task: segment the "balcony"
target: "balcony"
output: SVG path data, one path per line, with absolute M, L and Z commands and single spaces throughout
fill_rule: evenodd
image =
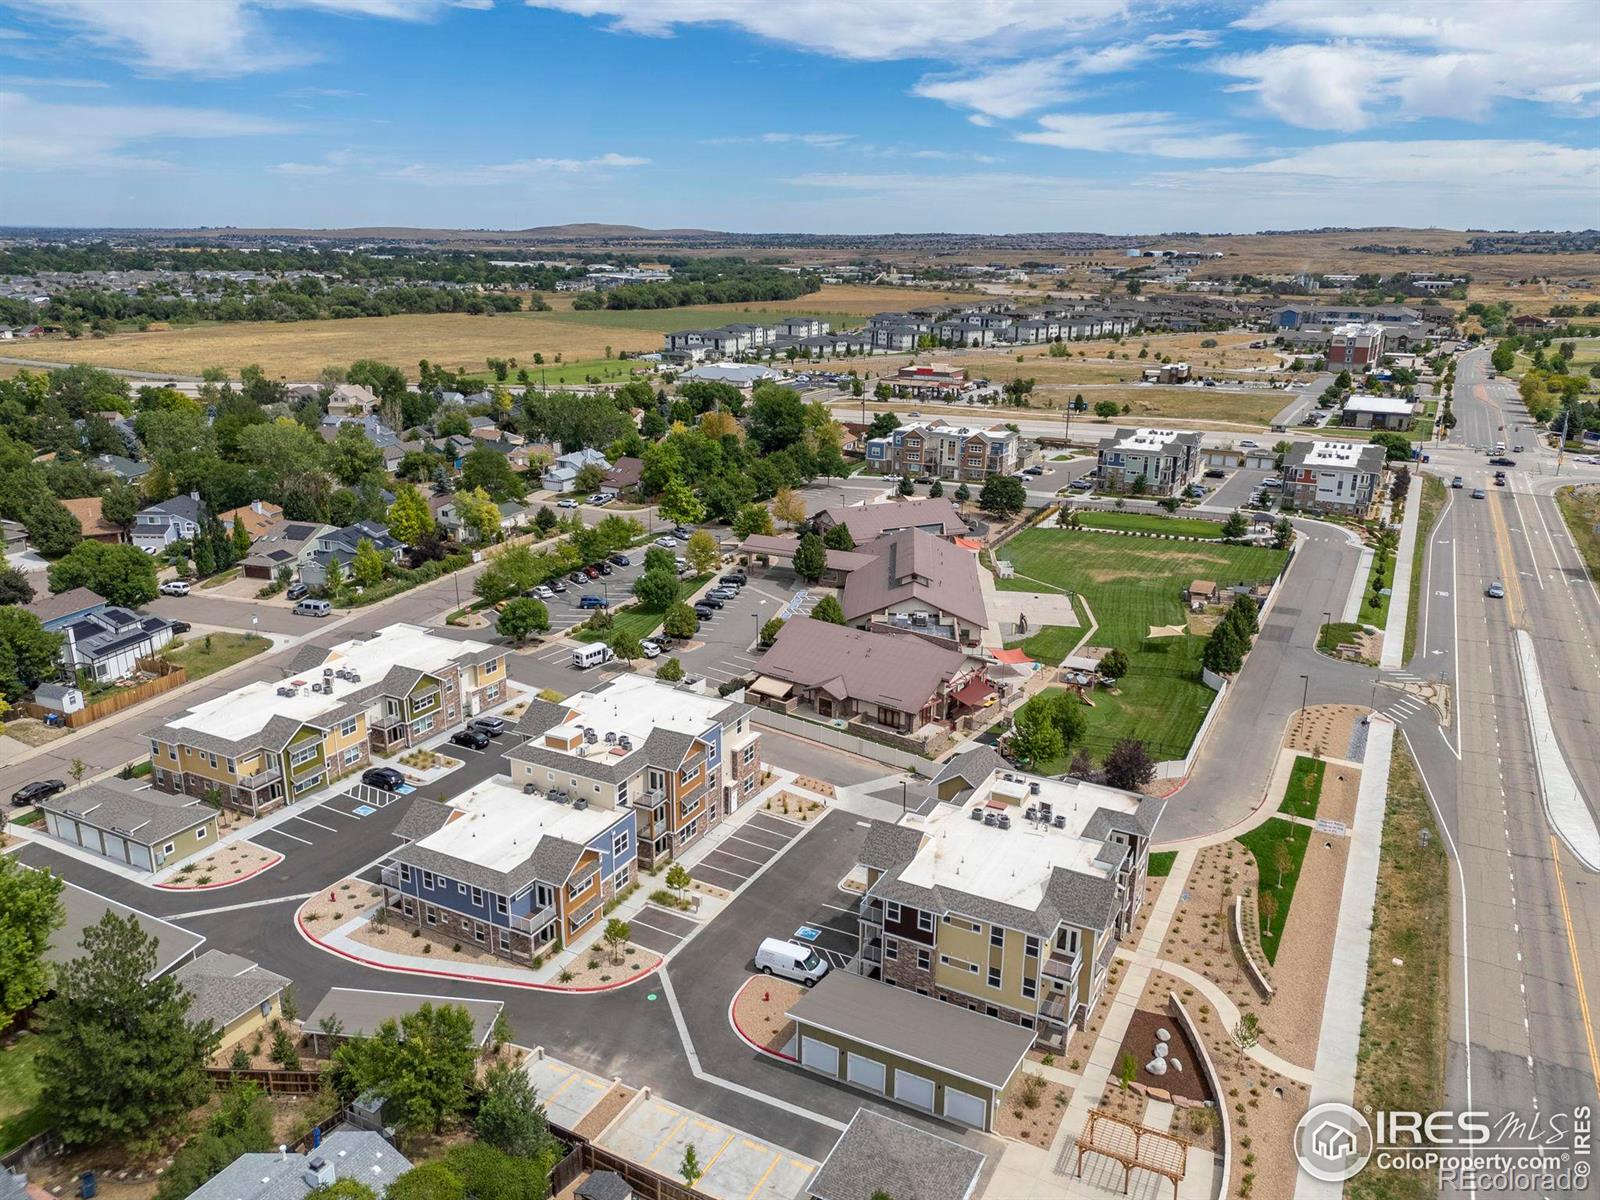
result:
M 533 936 L 557 919 L 555 907 L 548 905 L 526 916 L 511 913 L 509 918 L 510 928 L 517 932 Z
M 1080 972 L 1083 959 L 1081 955 L 1068 956 L 1052 952 L 1046 959 L 1043 968 L 1044 975 L 1067 983 L 1070 990 Z
M 282 776 L 281 769 L 277 766 L 272 766 L 253 774 L 239 777 L 238 785 L 241 789 L 254 791 L 281 780 Z
M 860 918 L 865 924 L 881 927 L 884 921 L 883 904 L 878 901 L 869 900 L 861 906 Z
M 387 864 L 380 867 L 380 875 L 382 883 L 387 886 L 399 888 L 400 884 L 399 870 L 397 865 Z

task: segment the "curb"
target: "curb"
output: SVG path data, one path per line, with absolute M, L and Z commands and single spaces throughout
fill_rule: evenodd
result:
M 295 915 L 296 928 L 302 937 L 316 948 L 369 968 L 396 973 L 437 978 L 461 980 L 489 985 L 573 995 L 600 993 L 612 991 L 635 984 L 658 971 L 665 965 L 665 958 L 659 957 L 648 968 L 626 979 L 597 986 L 578 987 L 503 979 L 478 975 L 470 973 L 394 965 L 365 957 L 332 945 L 319 939 L 306 928 L 301 917 L 301 911 L 297 909 Z
M 738 1023 L 734 1015 L 735 1006 L 739 997 L 746 988 L 763 977 L 759 975 L 750 975 L 746 981 L 734 994 L 728 1005 L 728 1020 L 737 1037 L 751 1048 L 761 1054 L 783 1062 L 799 1064 L 798 1057 L 772 1050 L 759 1044 L 748 1035 Z
M 154 888 L 176 893 L 209 891 L 230 887 L 244 882 L 269 870 L 283 862 L 286 856 L 278 854 L 275 858 L 247 873 L 225 881 L 187 886 L 167 882 L 152 884 Z

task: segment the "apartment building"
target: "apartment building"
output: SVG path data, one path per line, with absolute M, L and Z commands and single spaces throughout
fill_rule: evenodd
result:
M 1296 507 L 1319 511 L 1348 513 L 1363 516 L 1369 511 L 1378 494 L 1386 461 L 1386 448 L 1376 444 L 1317 440 L 1294 443 L 1285 456 L 1283 472 L 1284 496 Z
M 602 918 L 605 903 L 632 882 L 637 855 L 637 810 L 619 801 L 614 790 L 597 794 L 594 800 L 574 789 L 528 790 L 502 776 L 486 780 L 445 805 L 418 799 L 396 832 L 409 839 L 381 868 L 386 904 L 399 922 L 484 947 L 499 957 L 522 961 L 592 933 Z
M 884 437 L 868 439 L 864 455 L 869 469 L 881 473 L 980 482 L 992 476 L 1013 474 L 1025 464 L 1024 441 L 1019 433 L 999 425 L 987 428 L 956 426 L 942 419 L 903 425 Z
M 1161 496 L 1178 495 L 1198 480 L 1203 468 L 1200 433 L 1148 428 L 1121 428 L 1101 442 L 1097 452 L 1097 470 L 1100 486 L 1108 490 L 1133 490 L 1137 485 L 1148 494 Z M 1142 486 L 1134 482 L 1142 478 Z
M 257 681 L 191 708 L 149 735 L 153 785 L 162 791 L 200 796 L 215 788 L 229 806 L 255 815 L 267 811 L 370 764 L 372 754 L 390 754 L 426 741 L 505 699 L 507 682 L 506 650 L 482 642 L 441 638 L 421 627 L 402 623 L 331 647 L 304 646 L 279 682 Z
M 758 791 L 761 773 L 760 736 L 751 719 L 752 707 L 665 684 L 645 675 L 623 675 L 592 691 L 580 692 L 560 702 L 533 701 L 516 727 L 529 740 L 506 753 L 513 783 L 552 795 L 584 799 L 593 807 L 636 810 L 639 863 L 648 870 L 682 852 Z
M 1327 353 L 1327 365 L 1330 370 L 1348 370 L 1354 374 L 1364 374 L 1376 366 L 1383 355 L 1385 334 L 1383 326 L 1375 323 L 1351 323 L 1335 327 L 1331 332 Z
M 1015 771 L 986 747 L 952 759 L 934 780 L 940 804 L 925 817 L 909 817 L 906 824 L 872 823 L 859 856 L 868 881 L 859 924 L 859 970 L 868 977 L 1030 1028 L 1042 1045 L 1061 1046 L 1101 997 L 1117 942 L 1130 931 L 1143 905 L 1150 843 L 1166 802 L 1075 780 L 1042 778 Z

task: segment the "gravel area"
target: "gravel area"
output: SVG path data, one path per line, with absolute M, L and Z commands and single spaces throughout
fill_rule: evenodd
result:
M 1361 774 L 1359 770 L 1331 762 L 1326 768 L 1318 806 L 1318 817 L 1344 822 L 1348 825 L 1353 824 Z
M 591 1140 L 598 1137 L 634 1096 L 637 1091 L 621 1084 L 615 1084 L 583 1118 L 573 1132 Z
M 1350 745 L 1352 730 L 1371 710 L 1359 705 L 1320 705 L 1311 707 L 1296 715 L 1291 724 L 1284 744 L 1292 748 L 1325 756 L 1341 757 Z
M 794 1034 L 794 1024 L 787 1016 L 788 1011 L 804 993 L 803 986 L 790 981 L 766 976 L 752 976 L 741 988 L 734 1000 L 733 1012 L 736 1025 L 747 1037 L 769 1050 L 782 1053 Z
M 1145 999 L 1134 1013 L 1116 1057 L 1116 1077 L 1120 1080 L 1125 1055 L 1131 1055 L 1136 1068 L 1132 1079 L 1149 1087 L 1165 1089 L 1172 1094 L 1198 1101 L 1215 1100 L 1209 1093 L 1198 1065 L 1196 1049 L 1179 1024 L 1168 1012 L 1165 992 Z M 1153 1074 L 1146 1068 L 1154 1058 L 1154 1050 L 1160 1029 L 1170 1034 L 1168 1059 L 1177 1059 L 1182 1069 L 1168 1069 L 1164 1075 Z
M 1051 1145 L 1071 1098 L 1072 1090 L 1062 1085 L 1045 1080 L 1043 1076 L 1024 1068 L 1019 1071 L 1002 1097 L 994 1122 L 995 1132 L 1000 1136 L 1047 1148 Z
M 242 840 L 220 847 L 204 857 L 186 864 L 161 886 L 173 890 L 187 890 L 222 884 L 254 873 L 283 859 L 283 855 L 246 840 Z
M 309 899 L 301 908 L 299 918 L 307 930 L 316 936 L 322 936 L 365 909 L 381 901 L 381 889 L 358 879 L 346 878 Z M 329 893 L 335 894 L 330 901 Z
M 1349 838 L 1312 833 L 1286 923 L 1280 938 L 1276 963 L 1271 966 L 1269 976 L 1277 994 L 1259 1017 L 1280 1044 L 1278 1052 L 1295 1064 L 1313 1067 L 1330 972 L 1337 914 L 1350 844 Z

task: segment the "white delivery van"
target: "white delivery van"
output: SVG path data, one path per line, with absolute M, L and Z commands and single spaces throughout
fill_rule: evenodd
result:
M 762 973 L 786 978 L 810 987 L 826 975 L 830 968 L 828 961 L 811 947 L 783 939 L 768 938 L 763 940 L 755 957 L 756 965 Z
M 610 647 L 603 644 L 593 644 L 577 648 L 572 653 L 572 664 L 574 668 L 582 670 L 591 668 L 613 660 L 614 656 Z
M 328 616 L 331 612 L 331 604 L 327 600 L 307 598 L 300 601 L 296 604 L 293 610 L 295 614 L 321 618 Z

